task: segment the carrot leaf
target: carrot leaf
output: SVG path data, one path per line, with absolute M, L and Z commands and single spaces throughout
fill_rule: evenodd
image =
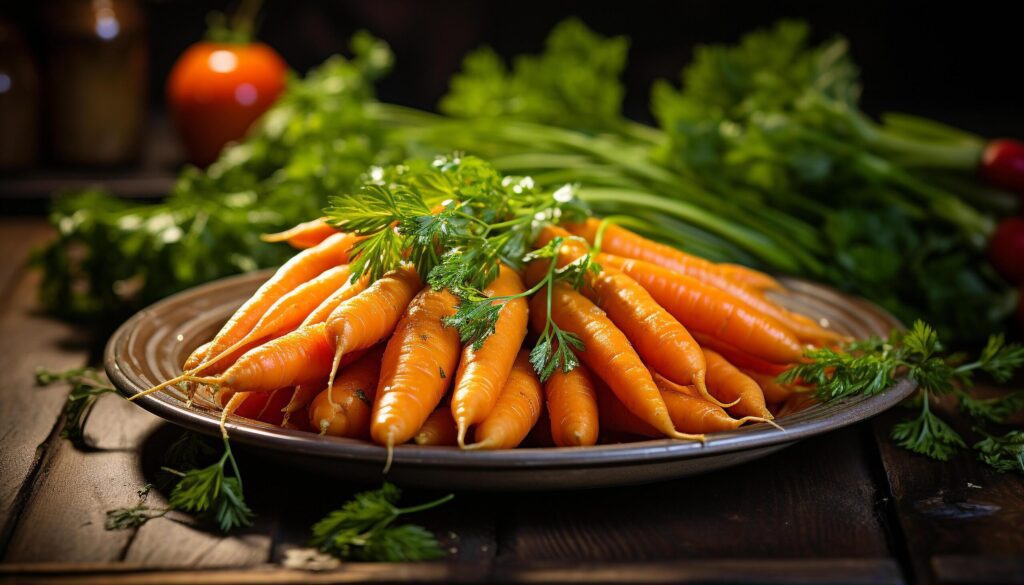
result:
M 1002 436 L 990 435 L 982 432 L 985 438 L 973 446 L 978 453 L 979 459 L 1001 472 L 1016 472 L 1024 475 L 1024 431 L 1015 430 L 1008 432 Z
M 393 484 L 385 482 L 380 489 L 358 493 L 341 508 L 330 513 L 313 526 L 311 544 L 323 551 L 345 559 L 355 559 L 365 561 L 394 562 L 431 560 L 443 557 L 444 553 L 434 535 L 420 526 L 412 525 L 391 526 L 400 516 L 426 510 L 450 501 L 454 496 L 450 494 L 431 502 L 407 508 L 399 508 L 397 504 L 402 491 Z
M 945 461 L 966 445 L 964 438 L 931 410 L 932 401 L 936 396 L 952 394 L 957 398 L 961 410 L 979 424 L 1002 424 L 1011 415 L 1024 409 L 1024 391 L 993 398 L 976 398 L 966 391 L 972 384 L 975 371 L 985 372 L 998 382 L 1006 382 L 1024 363 L 1024 345 L 1007 343 L 1001 334 L 992 335 L 976 361 L 967 362 L 963 354 L 947 354 L 934 328 L 918 320 L 907 332 L 893 331 L 887 339 L 873 338 L 847 344 L 839 349 L 821 348 L 804 353 L 810 361 L 791 368 L 778 377 L 783 384 L 801 382 L 815 386 L 817 398 L 824 401 L 845 397 L 877 394 L 894 386 L 903 374 L 919 386 L 913 400 L 921 405 L 917 417 L 896 424 L 891 435 L 898 445 L 914 452 Z M 1000 445 L 979 426 L 978 431 L 988 438 L 974 445 L 981 459 L 997 468 L 1006 467 L 1006 457 Z M 1012 443 L 1012 436 L 1003 442 Z
M 58 382 L 68 382 L 72 387 L 62 411 L 64 422 L 60 433 L 61 437 L 69 440 L 77 446 L 85 443 L 85 426 L 99 397 L 104 394 L 116 392 L 116 389 L 107 382 L 103 374 L 94 368 L 84 367 L 60 371 L 55 371 L 44 368 L 38 368 L 35 374 L 37 385 L 45 386 Z
M 166 469 L 182 478 L 170 493 L 169 503 L 172 508 L 195 513 L 203 517 L 214 520 L 223 532 L 227 532 L 236 527 L 251 525 L 254 515 L 244 500 L 241 480 L 238 474 L 238 467 L 226 436 L 224 442 L 225 452 L 217 462 L 207 467 L 184 472 Z M 226 476 L 226 467 L 230 464 L 234 476 Z

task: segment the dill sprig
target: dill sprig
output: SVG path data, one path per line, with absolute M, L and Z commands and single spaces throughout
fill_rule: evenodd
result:
M 1002 423 L 1012 414 L 1024 409 L 1024 392 L 1016 392 L 1000 398 L 978 399 L 968 393 L 977 372 L 984 372 L 998 382 L 1006 382 L 1024 363 L 1024 345 L 1007 344 L 1002 334 L 992 335 L 976 360 L 968 362 L 963 354 L 947 354 L 934 329 L 918 320 L 908 332 L 893 331 L 887 339 L 874 338 L 844 345 L 841 349 L 819 348 L 804 354 L 812 361 L 794 367 L 781 375 L 780 381 L 787 383 L 801 382 L 814 385 L 819 399 L 825 401 L 848 396 L 879 394 L 895 385 L 901 373 L 913 380 L 919 387 L 911 402 L 919 407 L 918 415 L 894 426 L 891 435 L 898 445 L 914 452 L 945 461 L 967 445 L 963 437 L 932 410 L 935 397 L 952 394 L 958 399 L 961 410 L 979 424 Z M 988 437 L 974 445 L 983 461 L 1003 470 L 1018 469 L 1011 464 L 1020 445 L 1012 431 L 1000 439 L 986 433 L 979 426 L 978 431 Z
M 451 494 L 425 504 L 404 508 L 396 506 L 402 492 L 395 485 L 385 482 L 380 489 L 358 493 L 341 508 L 329 514 L 313 526 L 311 544 L 323 551 L 345 559 L 387 562 L 418 561 L 442 558 L 444 554 L 434 535 L 420 526 L 408 524 L 399 526 L 392 525 L 401 516 L 430 509 L 446 503 L 455 497 Z

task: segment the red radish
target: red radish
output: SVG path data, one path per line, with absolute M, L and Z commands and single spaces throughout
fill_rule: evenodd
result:
M 1024 195 L 1024 142 L 1010 139 L 992 140 L 983 151 L 980 169 L 982 175 L 987 182 L 997 187 L 1016 192 Z
M 1014 284 L 1024 284 L 1024 218 L 1018 217 L 1009 217 L 1000 222 L 989 241 L 988 256 L 991 263 L 1008 281 Z

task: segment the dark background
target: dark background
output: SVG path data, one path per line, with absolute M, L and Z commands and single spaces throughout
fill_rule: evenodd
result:
M 897 110 L 926 115 L 991 136 L 1024 136 L 1024 92 L 1021 87 L 1020 19 L 1010 14 L 1011 2 L 946 3 L 859 1 L 833 2 L 807 1 L 763 2 L 727 0 L 647 1 L 480 1 L 368 0 L 364 1 L 266 0 L 258 37 L 279 51 L 291 67 L 303 72 L 335 52 L 346 52 L 349 35 L 362 27 L 389 42 L 398 57 L 395 71 L 378 86 L 382 100 L 433 109 L 466 52 L 487 43 L 504 56 L 540 51 L 550 27 L 567 16 L 576 15 L 603 35 L 627 35 L 633 40 L 625 80 L 627 116 L 649 122 L 648 99 L 651 82 L 659 77 L 677 80 L 680 68 L 690 60 L 694 44 L 732 42 L 745 32 L 787 16 L 809 20 L 816 41 L 840 34 L 849 38 L 855 60 L 861 67 L 864 85 L 863 106 L 870 113 Z M 188 45 L 202 39 L 208 10 L 233 6 L 229 3 L 188 0 L 145 1 L 150 51 L 150 99 L 155 113 L 163 109 L 163 83 L 175 59 Z M 47 39 L 44 2 L 8 2 L 0 7 L 0 13 L 21 28 L 44 64 Z

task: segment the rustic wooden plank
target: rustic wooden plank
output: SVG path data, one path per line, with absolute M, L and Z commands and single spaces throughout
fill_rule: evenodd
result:
M 1024 532 L 1020 528 L 1024 520 L 1024 479 L 1018 475 L 998 473 L 975 459 L 968 449 L 948 462 L 935 461 L 899 448 L 888 437 L 892 425 L 909 415 L 898 410 L 881 415 L 873 425 L 879 451 L 894 501 L 894 507 L 915 580 L 919 582 L 1004 583 L 1006 557 L 1024 559 Z M 952 419 L 958 428 L 965 426 L 962 421 Z
M 108 584 L 136 584 L 199 585 L 208 583 L 259 584 L 306 584 L 399 582 L 432 583 L 467 582 L 526 583 L 642 583 L 825 584 L 833 585 L 869 583 L 883 585 L 902 583 L 898 566 L 891 559 L 810 559 L 797 561 L 774 559 L 701 559 L 696 560 L 636 564 L 527 563 L 504 567 L 481 563 L 420 563 L 392 564 L 348 563 L 336 570 L 314 572 L 269 568 L 258 568 L 245 571 L 141 571 L 137 565 L 101 566 L 36 565 L 0 566 L 0 577 L 7 577 L 13 582 L 29 583 Z
M 106 531 L 103 526 L 106 510 L 136 504 L 138 487 L 154 480 L 152 467 L 147 475 L 139 456 L 158 429 L 167 425 L 152 415 L 118 397 L 109 395 L 99 401 L 87 428 L 87 436 L 94 449 L 80 450 L 64 441 L 47 462 L 10 542 L 5 562 L 53 561 L 106 562 L 128 559 L 143 564 L 190 567 L 222 566 L 246 566 L 264 563 L 269 558 L 271 525 L 265 521 L 248 530 L 227 537 L 206 526 L 189 526 L 180 516 L 157 519 L 136 530 Z M 155 491 L 150 494 L 150 505 L 161 507 L 167 505 L 164 497 Z
M 852 428 L 809 440 L 761 460 L 719 472 L 651 485 L 579 492 L 528 494 L 503 502 L 498 554 L 505 562 L 544 561 L 629 561 L 692 558 L 794 558 L 827 557 L 873 558 L 890 556 L 877 508 L 883 496 L 872 482 L 865 449 L 867 441 L 863 428 Z
M 42 221 L 16 221 L 5 219 L 0 224 L 0 248 L 3 252 L 0 262 L 0 443 L 3 447 L 0 451 L 0 552 L 4 549 L 29 486 L 25 483 L 37 470 L 65 399 L 66 388 L 39 389 L 34 386 L 34 370 L 39 366 L 61 369 L 83 365 L 88 353 L 88 345 L 82 332 L 40 314 L 36 299 L 39 274 L 27 271 L 25 264 L 31 249 L 49 237 L 51 232 Z

